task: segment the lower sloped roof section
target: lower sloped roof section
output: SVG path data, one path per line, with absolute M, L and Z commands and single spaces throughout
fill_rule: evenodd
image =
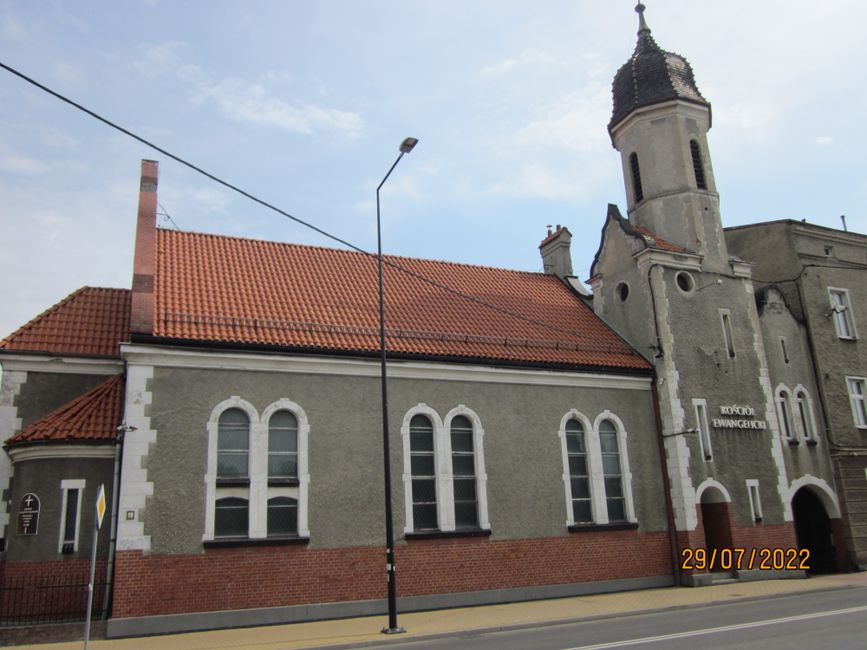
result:
M 20 352 L 42 352 L 60 355 L 76 355 L 106 357 L 119 357 L 119 343 L 129 339 L 130 290 L 126 289 L 86 287 L 78 289 L 0 341 L 0 350 Z
M 20 432 L 6 441 L 5 446 L 10 447 L 28 444 L 49 443 L 70 443 L 74 442 L 105 443 L 113 442 L 117 436 L 117 428 L 120 422 L 124 387 L 124 381 L 122 375 L 116 375 L 80 396 L 65 404 L 27 426 Z
M 376 257 L 359 252 L 158 229 L 155 271 L 154 336 L 163 339 L 342 352 L 372 353 L 379 350 L 379 317 Z M 650 364 L 597 317 L 561 280 L 550 275 L 387 255 L 384 275 L 388 350 L 392 354 L 549 365 L 648 370 Z

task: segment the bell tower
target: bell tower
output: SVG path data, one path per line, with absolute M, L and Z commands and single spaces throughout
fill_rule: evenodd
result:
M 719 202 L 706 135 L 712 123 L 711 105 L 698 90 L 690 64 L 680 55 L 665 51 L 655 42 L 644 16 L 645 6 L 639 2 L 636 8 L 639 18 L 638 40 L 632 56 L 617 72 L 612 86 L 613 112 L 608 128 L 614 147 L 620 152 L 627 199 L 629 221 L 654 233 L 668 241 L 701 255 L 705 270 L 722 271 L 729 265 L 719 210 Z

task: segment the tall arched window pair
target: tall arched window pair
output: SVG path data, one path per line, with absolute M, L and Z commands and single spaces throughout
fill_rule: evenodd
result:
M 205 539 L 284 537 L 307 536 L 307 489 L 309 478 L 307 471 L 307 441 L 309 426 L 303 410 L 288 399 L 279 400 L 265 409 L 261 419 L 252 405 L 238 397 L 233 397 L 215 408 L 209 422 L 209 448 L 208 471 L 206 476 L 208 513 L 206 518 Z
M 625 523 L 636 522 L 631 490 L 631 474 L 629 467 L 626 431 L 620 419 L 608 412 L 601 414 L 594 425 L 582 414 L 572 411 L 563 418 L 560 429 L 561 446 L 563 457 L 563 476 L 566 494 L 568 525 Z
M 476 414 L 462 405 L 454 409 L 442 420 L 434 410 L 420 403 L 406 415 L 401 431 L 404 444 L 404 486 L 406 510 L 406 533 L 438 531 L 489 530 L 483 442 L 484 431 Z

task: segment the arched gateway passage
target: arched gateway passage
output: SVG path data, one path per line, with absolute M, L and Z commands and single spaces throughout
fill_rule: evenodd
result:
M 836 573 L 836 552 L 830 519 L 820 498 L 811 488 L 806 486 L 797 490 L 792 499 L 792 505 L 796 534 L 799 547 L 810 551 L 810 573 Z

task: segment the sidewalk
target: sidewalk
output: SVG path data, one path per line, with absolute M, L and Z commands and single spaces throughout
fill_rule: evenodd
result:
M 399 624 L 408 630 L 405 634 L 386 636 L 379 632 L 387 623 L 387 617 L 381 616 L 264 627 L 212 631 L 140 638 L 90 641 L 92 650 L 284 650 L 332 646 L 361 647 L 368 644 L 453 634 L 476 630 L 497 630 L 535 625 L 543 623 L 594 619 L 617 615 L 779 595 L 791 595 L 805 592 L 867 586 L 867 572 L 799 579 L 740 582 L 699 588 L 677 587 L 478 607 L 399 614 Z M 84 645 L 80 642 L 15 646 L 20 649 L 61 650 L 78 650 Z

